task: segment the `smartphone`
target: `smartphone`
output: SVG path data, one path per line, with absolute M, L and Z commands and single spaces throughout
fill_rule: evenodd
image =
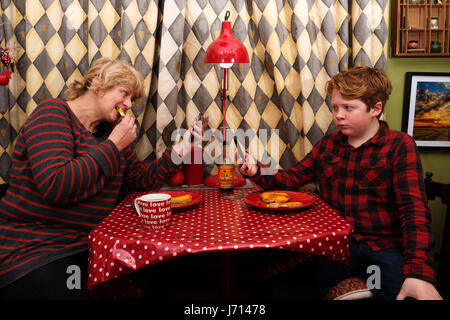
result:
M 203 122 L 203 114 L 199 113 L 197 117 L 199 119 L 195 122 Z M 194 141 L 194 137 L 192 134 L 190 137 L 190 142 L 193 142 Z

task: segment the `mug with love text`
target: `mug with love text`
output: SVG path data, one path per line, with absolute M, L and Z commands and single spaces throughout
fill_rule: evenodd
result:
M 149 193 L 141 196 L 135 199 L 134 204 L 137 212 L 140 217 L 142 224 L 146 227 L 155 230 L 163 229 L 167 226 L 170 221 L 171 215 L 171 197 L 169 194 L 161 193 Z

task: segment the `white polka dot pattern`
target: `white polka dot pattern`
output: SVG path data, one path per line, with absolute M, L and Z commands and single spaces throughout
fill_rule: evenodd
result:
M 195 206 L 186 208 L 182 211 L 173 211 L 171 220 L 168 227 L 162 230 L 150 230 L 143 227 L 134 208 L 125 206 L 143 193 L 132 193 L 101 222 L 89 235 L 89 270 L 88 289 L 123 274 L 132 272 L 146 266 L 189 254 L 200 252 L 211 252 L 250 249 L 271 248 L 287 249 L 316 255 L 320 255 L 337 260 L 348 260 L 348 236 L 352 228 L 341 216 L 318 197 L 313 205 L 300 211 L 287 213 L 258 211 L 246 205 L 242 199 L 225 200 L 220 192 L 214 189 L 194 191 L 202 196 L 202 201 Z

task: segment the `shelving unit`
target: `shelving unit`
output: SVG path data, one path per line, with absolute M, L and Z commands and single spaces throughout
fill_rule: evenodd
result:
M 391 23 L 392 27 L 391 34 L 391 57 L 450 57 L 449 47 L 450 41 L 450 0 L 393 0 L 391 3 Z M 437 41 L 441 45 L 440 53 L 436 45 Z M 414 44 L 417 40 L 417 45 Z

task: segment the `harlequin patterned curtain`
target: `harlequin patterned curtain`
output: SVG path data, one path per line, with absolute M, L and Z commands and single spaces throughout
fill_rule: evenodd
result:
M 228 72 L 228 89 L 227 121 L 231 129 L 279 129 L 266 143 L 255 136 L 246 149 L 260 160 L 264 146 L 277 140 L 279 146 L 276 157 L 281 168 L 288 168 L 304 157 L 324 134 L 335 129 L 324 87 L 327 80 L 336 73 L 357 64 L 386 68 L 387 13 L 387 1 L 277 0 L 138 0 L 107 1 L 103 0 L 54 1 L 50 0 L 23 1 L 19 0 L 0 0 L 2 24 L 0 30 L 2 48 L 15 46 L 11 54 L 18 65 L 8 86 L 0 86 L 0 183 L 8 180 L 13 143 L 26 118 L 41 100 L 52 97 L 62 97 L 68 83 L 86 72 L 93 60 L 101 56 L 126 59 L 144 75 L 147 95 L 132 109 L 141 128 L 135 149 L 141 159 L 155 159 L 171 143 L 170 136 L 173 130 L 186 126 L 200 112 L 210 117 L 209 127 L 215 129 L 221 125 L 222 107 L 220 92 L 222 72 L 217 66 L 204 64 L 204 55 L 209 44 L 218 37 L 226 11 L 230 11 L 234 35 L 245 45 L 249 53 L 250 63 L 235 65 Z

